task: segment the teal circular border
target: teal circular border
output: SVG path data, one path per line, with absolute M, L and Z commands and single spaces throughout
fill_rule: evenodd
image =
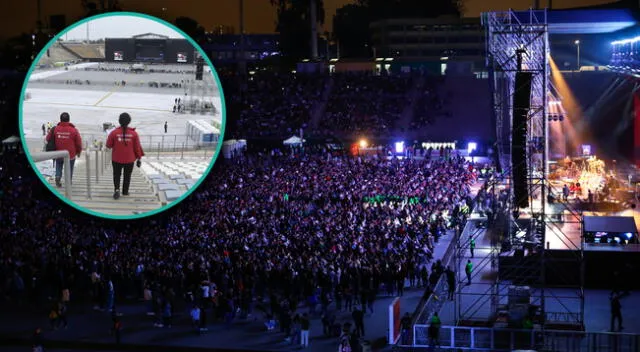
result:
M 223 144 L 226 125 L 226 105 L 222 85 L 215 67 L 205 52 L 195 41 L 195 40 L 171 23 L 150 15 L 134 12 L 126 12 L 114 12 L 96 15 L 81 20 L 69 26 L 52 38 L 43 48 L 33 61 L 28 71 L 21 91 L 19 103 L 19 126 L 22 145 L 28 160 L 40 180 L 51 192 L 68 205 L 84 213 L 105 219 L 116 220 L 134 220 L 149 217 L 163 212 L 177 205 L 183 201 L 195 191 L 209 175 L 221 151 Z M 126 16 L 133 17 L 139 17 L 154 21 L 170 28 L 174 30 L 180 34 L 192 44 L 204 59 L 211 69 L 213 75 L 218 88 L 221 101 L 221 114 L 222 114 L 219 140 L 218 145 L 207 169 L 193 187 L 180 197 L 167 205 L 154 210 L 140 214 L 126 215 L 113 215 L 97 212 L 80 206 L 76 204 L 71 200 L 66 199 L 63 194 L 53 187 L 49 183 L 37 169 L 30 153 L 24 137 L 23 120 L 23 107 L 24 99 L 30 76 L 36 67 L 41 58 L 46 52 L 59 38 L 72 29 L 82 24 L 99 18 L 112 17 L 122 17 Z

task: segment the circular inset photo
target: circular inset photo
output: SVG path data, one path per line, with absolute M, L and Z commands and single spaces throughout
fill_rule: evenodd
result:
M 153 17 L 136 13 L 120 12 L 91 17 L 71 26 L 52 39 L 39 54 L 30 69 L 22 90 L 20 112 L 20 126 L 23 145 L 29 160 L 43 183 L 62 200 L 79 210 L 102 218 L 131 219 L 152 215 L 175 205 L 195 190 L 211 169 L 221 148 L 225 124 L 225 105 L 220 81 L 214 68 L 202 49 L 189 37 L 173 25 Z

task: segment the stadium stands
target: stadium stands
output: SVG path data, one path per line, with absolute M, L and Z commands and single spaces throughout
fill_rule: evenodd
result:
M 105 53 L 104 44 L 77 43 L 66 42 L 64 43 L 60 43 L 61 46 L 66 48 L 75 54 L 78 58 L 87 60 L 104 59 L 105 57 Z
M 407 105 L 408 101 L 407 94 L 412 84 L 412 79 L 402 76 L 376 76 L 361 74 L 338 74 L 333 77 L 333 89 L 327 105 L 326 115 L 319 126 L 324 129 L 361 133 L 365 132 L 369 134 L 382 134 L 394 128 L 401 115 L 403 107 Z
M 66 48 L 59 43 L 55 43 L 49 47 L 48 51 L 41 57 L 40 62 L 40 66 L 47 65 L 53 65 L 67 63 L 76 62 L 80 59 L 77 55 Z
M 360 73 L 341 73 L 330 76 L 297 74 L 278 74 L 266 72 L 259 72 L 252 76 L 243 92 L 234 75 L 222 71 L 221 79 L 226 90 L 227 116 L 231 123 L 232 135 L 238 138 L 288 138 L 300 128 L 305 128 L 305 135 L 318 136 L 338 134 L 346 136 L 387 136 L 391 131 L 408 130 L 421 133 L 444 121 L 447 127 L 455 113 L 471 114 L 476 121 L 481 121 L 489 126 L 490 107 L 485 104 L 481 104 L 472 109 L 473 104 L 464 103 L 469 96 L 477 96 L 476 102 L 489 101 L 487 81 L 473 78 L 451 79 L 438 76 L 378 76 Z M 491 138 L 484 129 L 480 139 Z M 466 90 L 469 94 L 459 94 L 461 90 Z M 318 121 L 313 124 L 312 117 Z
M 305 128 L 309 121 L 311 114 L 325 87 L 325 81 L 322 77 L 312 76 L 258 72 L 247 82 L 247 90 L 242 100 L 243 107 L 238 120 L 238 129 L 249 135 L 262 137 L 287 135 L 301 128 Z

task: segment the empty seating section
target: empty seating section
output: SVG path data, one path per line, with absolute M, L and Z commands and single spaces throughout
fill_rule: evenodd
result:
M 158 161 L 146 162 L 142 164 L 141 168 L 143 172 L 156 189 L 161 196 L 165 196 L 167 201 L 173 201 L 181 196 L 198 182 L 205 173 L 208 167 L 209 163 L 205 161 L 192 161 L 177 160 L 173 161 Z
M 50 65 L 58 63 L 66 63 L 73 62 L 79 60 L 79 58 L 61 46 L 60 44 L 56 43 L 51 46 L 40 58 L 39 65 Z
M 64 47 L 65 46 L 72 51 L 77 54 L 80 58 L 85 59 L 104 59 L 105 57 L 104 44 L 98 44 L 76 43 L 64 43 Z

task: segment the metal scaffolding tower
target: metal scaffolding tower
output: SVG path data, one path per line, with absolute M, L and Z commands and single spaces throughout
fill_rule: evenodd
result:
M 552 195 L 557 192 L 548 181 L 548 106 L 552 89 L 550 77 L 547 10 L 533 10 L 517 12 L 513 11 L 484 13 L 482 19 L 486 29 L 487 63 L 491 85 L 497 141 L 496 146 L 501 171 L 484 189 L 486 196 L 494 199 L 493 217 L 488 229 L 482 229 L 487 223 L 464 230 L 472 236 L 487 238 L 485 249 L 477 248 L 474 272 L 485 272 L 473 290 L 457 284 L 455 316 L 458 324 L 485 322 L 493 326 L 503 323 L 513 326 L 512 321 L 529 317 L 543 328 L 558 325 L 584 326 L 583 261 L 583 241 L 573 244 L 563 232 L 563 224 L 574 223 L 581 232 L 581 214 L 569 208 L 566 204 L 553 201 Z M 511 133 L 513 129 L 513 98 L 516 91 L 515 78 L 518 71 L 531 72 L 531 85 L 530 108 L 527 115 L 526 167 L 529 208 L 518 209 L 513 200 L 511 149 Z M 457 240 L 456 263 L 458 269 L 462 268 L 468 257 L 469 237 L 460 235 Z M 568 267 L 576 268 L 579 278 L 568 277 L 563 288 L 549 285 L 548 275 L 554 275 L 554 282 L 563 281 L 556 276 L 568 272 Z M 549 240 L 552 236 L 555 242 L 565 242 L 567 249 L 561 260 L 549 251 Z M 562 266 L 562 270 L 553 270 Z
M 216 82 L 209 66 L 205 62 L 204 69 L 204 73 L 202 76 L 202 80 L 197 80 L 195 76 L 186 76 L 183 80 L 184 97 L 183 98 L 183 108 L 181 112 L 202 115 L 216 115 L 220 114 L 214 103 L 214 98 L 220 95 Z M 194 62 L 193 69 L 193 73 L 196 69 L 196 64 Z M 199 56 L 196 52 L 196 57 Z

